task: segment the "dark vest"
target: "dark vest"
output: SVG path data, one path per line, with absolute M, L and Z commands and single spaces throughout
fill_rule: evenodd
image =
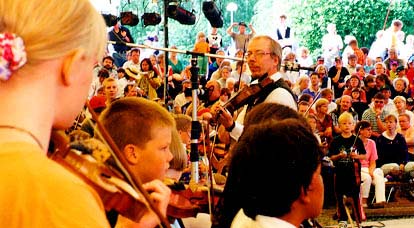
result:
M 285 37 L 282 37 L 282 34 L 281 34 L 279 29 L 277 29 L 277 33 L 278 39 L 279 40 L 286 38 L 290 38 L 290 27 L 287 27 L 286 30 Z
M 283 88 L 289 92 L 294 100 L 295 101 L 297 101 L 297 97 L 293 92 L 289 86 L 285 81 L 285 80 L 281 78 L 270 85 L 263 88 L 263 91 L 262 91 L 257 99 L 255 99 L 253 103 L 249 104 L 248 109 L 249 110 L 255 105 L 262 103 L 267 97 L 271 92 L 277 88 Z

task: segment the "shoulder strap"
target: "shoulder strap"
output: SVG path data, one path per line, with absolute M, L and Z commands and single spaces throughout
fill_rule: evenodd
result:
M 277 29 L 277 35 L 279 40 L 283 39 L 282 35 L 281 34 L 279 29 Z
M 292 98 L 296 101 L 297 101 L 297 97 L 293 92 L 289 86 L 285 81 L 285 80 L 281 78 L 270 85 L 264 88 L 262 92 L 259 96 L 255 103 L 258 104 L 258 103 L 262 103 L 273 90 L 277 88 L 283 88 L 287 90 L 292 96 Z
M 290 38 L 290 27 L 287 27 L 285 35 L 285 38 Z

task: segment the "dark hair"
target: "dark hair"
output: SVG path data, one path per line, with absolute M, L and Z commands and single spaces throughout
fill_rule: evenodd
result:
M 382 73 L 383 74 L 380 74 L 376 76 L 376 80 L 382 81 L 385 82 L 386 85 L 391 86 L 392 86 L 392 84 L 389 78 L 386 74 Z
M 121 72 L 125 74 L 126 74 L 126 72 L 124 68 L 120 67 L 117 69 L 118 74 L 119 73 Z
M 231 91 L 227 88 L 221 88 L 220 95 L 224 95 L 225 93 L 229 98 L 231 95 Z
M 287 106 L 275 103 L 269 103 L 265 102 L 267 103 L 261 103 L 255 106 L 249 112 L 244 121 L 244 128 L 247 128 L 249 125 L 261 123 L 270 120 L 281 120 L 291 118 L 298 119 L 302 119 L 303 117 L 295 110 Z
M 369 48 L 365 47 L 361 47 L 360 49 L 364 54 L 368 54 L 369 52 Z
M 303 94 L 299 97 L 298 102 L 303 101 L 311 102 L 309 101 L 313 98 L 312 95 L 305 93 Z
M 375 94 L 373 98 L 374 99 L 378 99 L 385 100 L 385 95 L 384 97 L 383 93 L 379 92 Z
M 267 160 L 265 154 L 270 152 L 264 147 L 273 148 L 291 148 L 293 140 L 299 139 L 303 144 L 298 147 L 292 148 L 294 155 L 301 152 L 299 148 L 312 141 L 310 148 L 319 150 L 318 144 L 306 119 L 296 111 L 287 106 L 275 103 L 269 103 L 265 102 L 254 106 L 247 115 L 244 121 L 244 130 L 240 139 L 230 153 L 230 165 L 232 165 L 223 194 L 213 216 L 215 218 L 214 225 L 219 225 L 216 227 L 230 227 L 233 218 L 241 207 L 246 209 L 241 201 L 244 201 L 244 189 L 239 188 L 248 182 L 252 183 L 255 178 L 248 176 L 260 171 L 256 170 L 250 174 L 242 171 L 262 165 L 257 163 L 257 159 L 263 159 L 273 164 L 268 167 L 261 167 L 261 169 L 273 169 L 262 174 L 278 173 L 278 171 L 270 167 L 275 166 L 275 160 L 285 163 L 284 156 L 290 154 L 283 151 L 273 151 Z M 272 202 L 267 205 L 263 205 L 263 197 L 268 197 L 264 195 L 257 205 L 266 211 L 275 205 L 271 206 Z M 253 197 L 246 203 L 249 207 L 256 204 L 254 202 L 254 194 L 258 194 L 258 190 L 250 192 L 249 197 Z M 258 153 L 254 158 L 253 162 L 250 166 L 245 163 L 257 149 Z M 292 193 L 289 188 L 295 188 L 292 198 L 297 198 L 296 193 L 296 187 L 288 186 L 281 191 L 288 191 Z M 282 137 L 276 136 L 271 134 L 283 134 L 284 127 L 289 128 L 289 132 Z M 310 171 L 304 176 L 300 177 L 307 179 L 310 173 L 314 173 L 315 168 Z M 283 205 L 281 210 L 285 213 L 291 209 Z M 316 167 L 319 162 L 319 151 L 315 162 Z M 276 200 L 282 196 L 273 195 L 272 200 Z M 261 213 L 261 211 L 249 211 L 249 216 L 253 213 Z M 273 159 L 283 153 L 285 155 L 280 155 L 281 160 Z M 300 133 L 296 134 L 297 127 L 300 128 Z M 260 129 L 257 136 L 254 129 Z M 268 175 L 261 175 L 261 178 L 268 178 Z M 271 138 L 276 137 L 267 142 L 265 138 Z M 262 146 L 256 148 L 255 143 Z M 291 139 L 286 141 L 284 136 Z M 307 138 L 302 142 L 301 137 Z M 304 186 L 305 191 L 309 184 Z M 262 133 L 267 136 L 262 138 Z M 287 171 L 281 167 L 283 172 Z M 280 211 L 271 210 L 276 213 Z M 307 151 L 306 148 L 301 151 Z M 279 143 L 280 145 L 273 147 Z M 279 125 L 282 128 L 278 129 Z
M 371 126 L 370 122 L 369 122 L 365 120 L 360 120 L 362 121 L 357 122 L 355 126 L 355 130 L 356 132 L 361 129 L 365 129 L 369 127 L 371 127 Z
M 371 74 L 368 74 L 364 79 L 364 85 L 367 86 L 367 84 L 371 82 L 375 82 L 375 76 Z
M 102 69 L 98 71 L 98 77 L 110 78 L 109 77 L 109 71 L 103 68 Z
M 233 157 L 231 158 L 228 177 L 226 185 L 226 193 L 230 195 L 229 201 L 234 200 L 237 208 L 242 208 L 247 216 L 253 219 L 258 215 L 263 215 L 273 217 L 279 217 L 290 212 L 292 203 L 299 197 L 302 191 L 306 192 L 312 180 L 312 177 L 320 162 L 322 155 L 318 142 L 313 134 L 309 129 L 305 121 L 294 119 L 287 119 L 278 121 L 270 121 L 266 123 L 261 123 L 253 125 L 246 129 L 244 133 L 232 150 Z M 254 183 L 265 183 L 269 180 L 269 176 L 273 176 L 276 173 L 288 173 L 289 175 L 279 175 L 277 180 L 283 183 L 283 187 L 277 186 L 268 186 L 259 189 Z M 268 151 L 270 147 L 274 151 Z
M 111 60 L 113 64 L 114 62 L 114 58 L 110 56 L 105 56 L 104 58 L 103 56 L 102 62 L 103 62 L 107 59 Z
M 124 88 L 124 96 L 126 96 L 131 90 L 132 89 L 138 89 L 138 87 L 134 84 L 127 84 Z M 139 92 L 137 95 L 138 96 L 140 96 Z
M 153 65 L 150 59 L 151 58 L 145 58 L 141 60 L 140 67 L 142 71 L 142 65 L 145 61 L 149 66 L 149 70 L 148 68 L 149 71 L 154 71 L 154 77 L 156 76 L 157 72 L 154 70 Z

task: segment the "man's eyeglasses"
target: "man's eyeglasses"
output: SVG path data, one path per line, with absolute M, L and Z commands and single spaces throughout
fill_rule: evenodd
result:
M 383 104 L 385 102 L 383 101 L 376 100 L 375 103 L 378 104 Z
M 247 51 L 245 56 L 247 57 L 245 58 L 249 58 L 254 56 L 258 58 L 261 58 L 265 55 L 272 54 L 272 52 L 267 52 L 260 50 L 256 51 L 253 51 L 255 52 L 249 51 Z

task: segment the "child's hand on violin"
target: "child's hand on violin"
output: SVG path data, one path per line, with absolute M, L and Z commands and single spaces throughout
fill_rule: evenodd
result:
M 148 192 L 149 192 L 150 197 L 153 202 L 155 207 L 157 207 L 160 212 L 161 212 L 165 217 L 167 213 L 167 209 L 169 202 L 171 193 L 171 189 L 160 180 L 157 179 L 143 184 L 144 189 Z
M 347 152 L 346 151 L 342 151 L 339 155 L 340 155 L 340 158 L 346 158 L 347 156 Z
M 358 158 L 358 154 L 355 152 L 351 152 L 350 155 L 351 158 L 356 159 Z

